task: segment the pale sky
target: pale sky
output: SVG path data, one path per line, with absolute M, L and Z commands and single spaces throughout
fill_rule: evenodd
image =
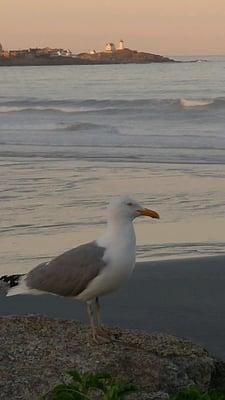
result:
M 99 51 L 103 49 L 107 41 L 117 43 L 121 37 L 125 42 L 126 47 L 166 55 L 194 55 L 225 54 L 225 0 L 79 0 L 0 0 L 0 41 L 5 49 L 36 47 L 37 46 L 43 47 L 47 46 L 69 48 L 75 52 L 86 51 L 93 49 Z

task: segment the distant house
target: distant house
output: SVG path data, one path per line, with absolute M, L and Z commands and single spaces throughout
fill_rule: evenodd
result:
M 62 56 L 61 51 L 60 49 L 51 49 L 51 51 L 49 51 L 48 55 L 51 57 L 60 57 Z
M 52 49 L 50 47 L 46 47 L 44 48 L 30 49 L 31 52 L 33 52 L 33 55 L 38 56 L 47 56 L 51 53 Z
M 29 52 L 30 53 L 28 49 L 24 49 L 20 50 L 10 50 L 9 52 L 9 56 L 12 57 L 22 57 L 29 56 Z
M 116 49 L 114 43 L 107 43 L 105 47 L 105 52 L 112 53 L 116 51 Z
M 72 52 L 68 49 L 53 49 L 49 47 L 44 47 L 46 48 L 30 48 L 29 50 L 30 54 L 34 57 L 47 57 L 45 56 L 50 57 L 72 56 Z
M 72 56 L 72 51 L 68 49 L 62 49 L 60 50 L 61 56 L 67 56 L 65 57 L 69 56 Z
M 9 51 L 3 50 L 0 52 L 0 57 L 3 58 L 9 58 L 10 56 Z
M 9 56 L 9 52 L 3 49 L 3 47 L 1 43 L 0 44 L 0 57 L 3 58 L 8 58 Z
M 40 55 L 40 51 L 43 49 L 37 48 L 30 48 L 29 51 L 30 56 L 35 57 Z
M 72 52 L 68 49 L 50 49 L 48 55 L 51 57 L 65 57 L 72 56 Z

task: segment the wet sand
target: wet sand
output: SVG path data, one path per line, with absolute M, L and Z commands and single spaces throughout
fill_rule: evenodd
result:
M 144 218 L 136 219 L 135 224 L 137 243 L 137 256 L 139 262 L 166 259 L 172 259 L 201 256 L 225 255 L 225 201 L 225 165 L 206 165 L 156 164 L 114 161 L 90 161 L 65 159 L 23 158 L 17 159 L 0 157 L 1 187 L 0 252 L 1 253 L 0 274 L 24 273 L 42 262 L 47 261 L 66 250 L 92 240 L 102 235 L 105 229 L 106 215 L 106 207 L 111 198 L 124 193 L 128 193 L 143 205 L 159 212 L 161 217 L 160 221 L 155 221 Z
M 102 310 L 105 323 L 130 328 L 165 332 L 191 339 L 207 348 L 211 353 L 225 360 L 225 256 L 212 257 L 181 260 L 174 260 L 138 263 L 135 271 L 129 282 L 120 291 L 102 299 Z M 45 295 L 47 296 L 18 296 L 0 299 L 0 315 L 5 315 L 35 313 L 48 315 L 53 317 L 78 320 L 87 323 L 85 305 L 71 299 L 63 299 L 58 297 Z

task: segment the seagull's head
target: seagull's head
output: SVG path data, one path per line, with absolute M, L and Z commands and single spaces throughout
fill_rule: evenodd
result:
M 128 196 L 121 196 L 119 197 L 111 199 L 108 209 L 109 218 L 115 220 L 120 220 L 124 219 L 133 221 L 136 217 L 143 216 L 147 216 L 153 218 L 159 219 L 160 218 L 158 213 L 157 212 L 147 208 L 145 208 L 142 206 L 135 200 Z

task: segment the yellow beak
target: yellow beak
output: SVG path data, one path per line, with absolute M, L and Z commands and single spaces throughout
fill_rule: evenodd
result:
M 149 217 L 158 219 L 160 218 L 159 214 L 155 211 L 151 210 L 147 208 L 142 209 L 137 211 L 141 214 L 139 215 L 148 216 L 149 216 Z

